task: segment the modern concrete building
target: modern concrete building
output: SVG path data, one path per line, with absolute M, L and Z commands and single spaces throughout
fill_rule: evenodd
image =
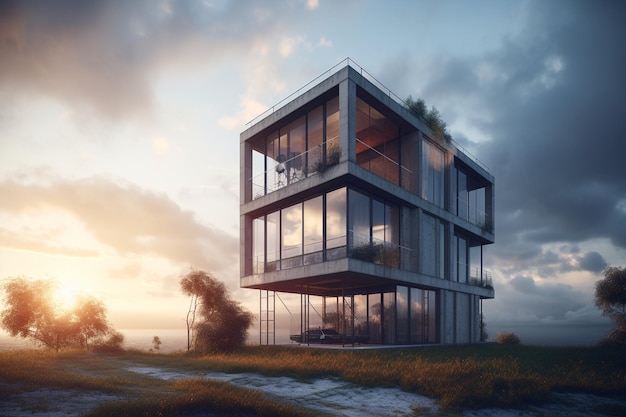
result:
M 276 106 L 259 117 L 240 137 L 240 188 L 241 287 L 260 290 L 260 315 L 261 343 L 272 343 L 275 323 L 275 292 L 301 294 L 300 330 L 311 328 L 310 297 L 322 297 L 323 327 L 337 329 L 347 345 L 355 342 L 377 344 L 475 343 L 480 341 L 482 300 L 495 297 L 490 275 L 483 267 L 483 246 L 494 242 L 494 178 L 480 163 L 453 143 L 437 139 L 424 122 L 409 111 L 401 100 L 350 60 L 346 60 L 315 85 L 311 83 L 281 107 Z

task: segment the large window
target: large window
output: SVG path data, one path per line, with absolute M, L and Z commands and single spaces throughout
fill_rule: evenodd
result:
M 420 217 L 420 253 L 419 257 L 420 265 L 420 272 L 427 275 L 445 278 L 446 248 L 446 228 L 445 223 L 433 216 L 423 213 Z
M 400 184 L 399 127 L 372 106 L 357 96 L 356 109 L 356 156 L 358 164 L 368 170 L 398 185 Z
M 342 258 L 346 256 L 345 248 L 346 246 L 346 207 L 347 193 L 346 188 L 342 188 L 326 194 L 326 220 L 325 224 L 326 230 L 326 256 L 328 260 Z
M 421 180 L 421 192 L 422 198 L 432 202 L 440 207 L 444 207 L 444 152 L 436 146 L 427 140 L 423 140 L 422 143 L 420 168 Z
M 304 263 L 306 264 L 322 262 L 323 238 L 323 196 L 317 197 L 304 202 L 303 234 L 304 238 L 303 246 L 303 252 L 305 255 Z
M 282 252 L 281 257 L 283 264 L 281 265 L 283 269 L 301 265 L 301 256 L 303 252 L 302 241 L 303 243 L 302 226 L 302 202 L 281 210 L 281 243 Z
M 351 239 L 350 244 L 350 257 L 387 266 L 398 268 L 400 264 L 400 249 L 398 243 L 399 211 L 397 206 L 389 205 L 354 190 L 349 189 L 349 231 Z
M 346 256 L 394 268 L 400 268 L 399 223 L 399 208 L 348 188 L 344 187 L 284 208 L 253 220 L 252 239 L 252 270 L 256 273 L 269 272 L 279 269 L 286 269 L 304 265 L 345 258 Z
M 298 118 L 279 128 L 263 138 L 257 138 L 250 141 L 252 148 L 252 169 L 251 173 L 252 189 L 252 199 L 258 198 L 314 174 L 323 167 L 338 163 L 340 154 L 339 129 L 339 112 L 338 97 L 334 97 L 322 105 L 317 107 Z

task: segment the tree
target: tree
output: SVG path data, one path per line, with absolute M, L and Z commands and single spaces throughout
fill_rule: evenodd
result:
M 53 293 L 57 286 L 53 280 L 43 280 L 29 281 L 23 278 L 14 278 L 9 280 L 1 287 L 5 295 L 5 302 L 6 308 L 0 313 L 1 325 L 11 336 L 16 337 L 28 338 L 47 347 L 57 351 L 66 347 L 75 347 L 86 348 L 90 346 L 90 341 L 108 334 L 111 330 L 106 319 L 106 310 L 100 301 L 90 297 L 81 297 L 74 308 L 69 310 L 64 310 L 54 303 Z
M 208 272 L 193 270 L 181 278 L 180 284 L 182 292 L 190 297 L 190 305 L 187 316 L 188 350 L 194 349 L 198 353 L 217 352 L 229 352 L 244 344 L 248 328 L 252 323 L 253 317 L 251 313 L 232 300 L 224 284 Z M 203 320 L 197 321 L 197 314 Z
M 608 317 L 615 321 L 616 326 L 600 344 L 626 346 L 626 267 L 622 268 L 616 267 L 609 267 L 603 270 L 604 279 L 596 282 L 595 295 L 595 300 L 596 304 L 602 311 L 604 316 Z

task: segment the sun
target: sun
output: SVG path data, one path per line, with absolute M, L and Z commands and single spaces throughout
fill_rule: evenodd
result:
M 54 297 L 55 303 L 61 311 L 70 311 L 75 307 L 77 303 L 78 293 L 74 290 L 70 288 L 64 287 L 60 287 L 54 292 Z

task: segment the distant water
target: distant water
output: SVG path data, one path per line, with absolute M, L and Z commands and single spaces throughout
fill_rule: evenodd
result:
M 487 322 L 487 330 L 490 340 L 494 338 L 498 332 L 509 331 L 514 333 L 520 337 L 522 344 L 550 346 L 593 346 L 613 328 L 613 323 L 599 323 L 593 324 L 587 323 L 576 325 L 558 325 Z M 187 342 L 186 328 L 170 329 L 118 329 L 125 337 L 125 347 L 149 351 L 153 346 L 152 342 L 155 335 L 162 341 L 159 351 L 165 353 L 186 350 Z M 30 348 L 35 347 L 31 341 L 19 338 L 12 338 L 5 333 L 0 331 L 0 350 Z M 290 344 L 288 329 L 276 328 L 276 344 Z M 249 330 L 247 344 L 259 344 L 259 334 L 258 327 L 254 327 Z
M 161 341 L 159 352 L 170 352 L 186 350 L 187 342 L 187 334 L 185 329 L 117 329 L 124 335 L 125 339 L 124 344 L 126 348 L 133 348 L 147 351 L 153 347 L 152 343 L 154 336 L 158 336 Z M 34 347 L 33 342 L 17 337 L 14 338 L 3 332 L 0 332 L 0 350 L 21 349 Z

